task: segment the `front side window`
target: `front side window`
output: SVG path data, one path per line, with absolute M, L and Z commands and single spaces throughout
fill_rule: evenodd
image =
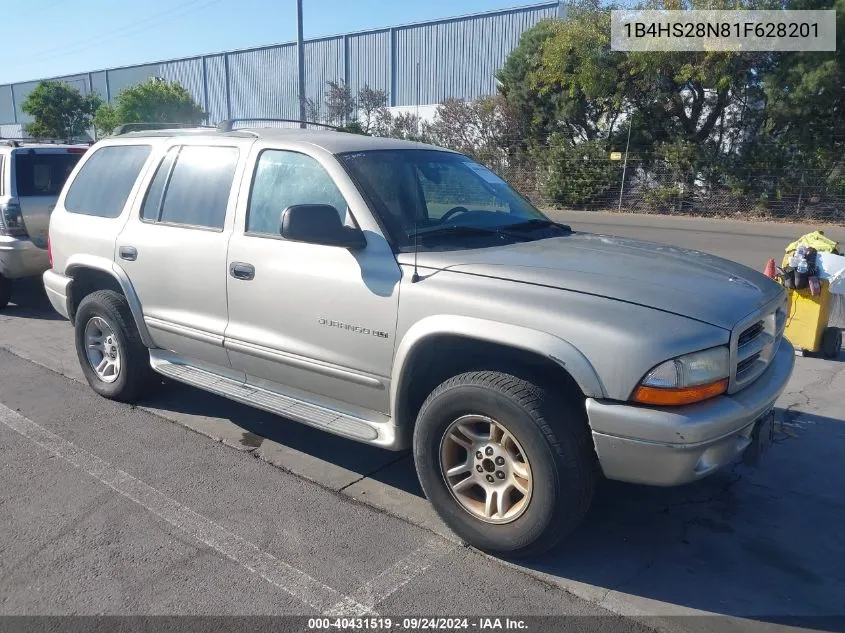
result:
M 314 158 L 297 152 L 277 150 L 264 150 L 259 157 L 253 182 L 247 218 L 246 232 L 279 236 L 281 220 L 281 213 L 290 206 L 304 204 L 325 204 L 334 207 L 340 215 L 342 222 L 346 219 L 348 205 L 329 174 Z
M 373 150 L 340 155 L 342 162 L 381 219 L 395 245 L 402 249 L 412 246 L 416 240 L 421 248 L 467 248 L 498 244 L 506 240 L 525 241 L 550 237 L 553 231 L 562 231 L 490 170 L 462 155 L 438 150 Z
M 239 155 L 238 148 L 210 146 L 183 146 L 171 149 L 160 164 L 147 192 L 141 214 L 144 220 L 173 224 L 222 230 L 225 220 L 230 193 L 233 183 Z
M 114 218 L 120 215 L 131 191 L 151 151 L 151 145 L 119 145 L 100 148 L 86 161 L 71 184 L 65 199 L 65 209 L 70 212 L 107 218 Z

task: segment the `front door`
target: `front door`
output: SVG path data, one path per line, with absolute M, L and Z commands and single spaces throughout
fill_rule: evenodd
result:
M 117 241 L 117 261 L 126 271 L 140 299 L 145 322 L 156 345 L 174 351 L 190 359 L 228 368 L 230 363 L 222 342 L 228 316 L 226 290 L 226 251 L 233 224 L 233 212 L 236 193 L 232 192 L 241 151 L 238 147 L 217 145 L 174 145 L 163 157 L 148 187 L 139 212 L 133 214 Z
M 389 407 L 389 385 L 398 303 L 399 266 L 383 236 L 367 229 L 367 248 L 353 252 L 345 248 L 286 241 L 280 235 L 281 211 L 295 204 L 331 204 L 348 225 L 369 211 L 333 156 L 322 154 L 312 156 L 301 152 L 266 148 L 258 150 L 248 203 L 241 209 L 228 251 L 228 278 L 229 322 L 224 339 L 234 369 L 245 371 L 249 383 L 284 391 L 296 390 L 316 403 L 336 401 L 387 414 Z

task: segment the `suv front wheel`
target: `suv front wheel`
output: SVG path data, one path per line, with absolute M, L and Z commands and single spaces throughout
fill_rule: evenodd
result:
M 125 402 L 134 401 L 149 383 L 153 373 L 149 363 L 149 352 L 142 342 L 125 297 L 111 290 L 101 290 L 89 294 L 81 301 L 75 316 L 75 342 L 79 361 L 86 379 L 94 391 L 107 398 Z
M 584 414 L 563 398 L 519 377 L 499 372 L 485 371 L 466 373 L 447 380 L 431 393 L 420 410 L 413 438 L 414 456 L 418 475 L 425 494 L 446 524 L 466 542 L 488 552 L 516 557 L 533 556 L 551 548 L 579 524 L 589 508 L 595 487 L 597 469 Z

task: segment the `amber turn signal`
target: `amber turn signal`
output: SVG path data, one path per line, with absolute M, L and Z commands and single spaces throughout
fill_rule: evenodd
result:
M 642 404 L 662 406 L 676 406 L 690 404 L 708 399 L 725 393 L 728 387 L 729 379 L 724 379 L 711 383 L 692 387 L 674 388 L 661 388 L 646 386 L 639 386 L 634 392 L 632 400 Z

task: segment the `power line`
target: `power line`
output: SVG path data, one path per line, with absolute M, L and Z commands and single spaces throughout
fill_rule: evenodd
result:
M 181 5 L 153 15 L 141 20 L 110 30 L 108 34 L 95 41 L 80 42 L 75 44 L 44 50 L 40 54 L 26 58 L 27 61 L 45 61 L 69 54 L 73 54 L 96 48 L 105 42 L 145 32 L 169 20 L 186 16 L 208 7 L 222 0 L 190 0 Z

